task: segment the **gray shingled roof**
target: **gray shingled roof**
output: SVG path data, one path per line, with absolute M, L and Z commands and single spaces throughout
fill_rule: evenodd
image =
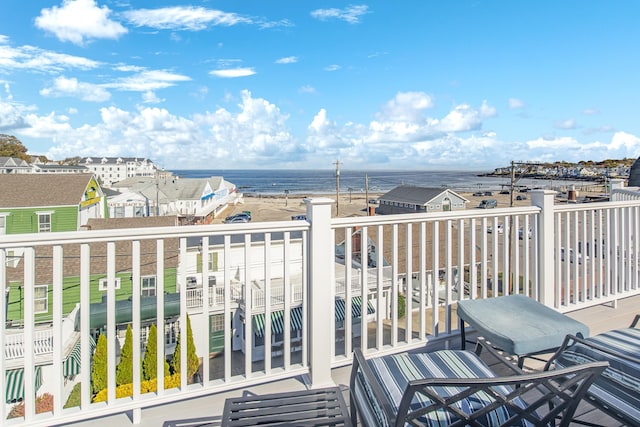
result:
M 168 200 L 199 200 L 202 194 L 206 184 L 208 182 L 213 191 L 217 190 L 224 181 L 220 175 L 207 178 L 169 178 L 167 179 L 161 178 L 157 180 L 153 177 L 132 177 L 121 181 L 112 186 L 115 188 L 129 188 L 130 191 L 139 193 L 151 199 L 156 199 L 156 190 Z
M 390 202 L 398 202 L 419 205 L 424 205 L 442 193 L 448 191 L 465 200 L 463 197 L 450 190 L 442 188 L 435 188 L 412 186 L 405 185 L 403 186 L 399 186 L 379 197 L 380 200 L 384 200 Z
M 628 180 L 628 184 L 626 184 L 630 187 L 639 187 L 640 185 L 640 158 L 638 158 L 633 164 L 631 167 Z
M 0 174 L 0 208 L 13 208 L 59 206 L 77 206 L 81 201 L 87 186 L 92 178 L 93 174 L 76 173 L 72 174 Z

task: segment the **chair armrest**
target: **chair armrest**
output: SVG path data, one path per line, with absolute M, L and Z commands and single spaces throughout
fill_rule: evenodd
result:
M 631 325 L 630 324 L 630 328 L 636 328 L 640 322 L 640 315 L 636 315 Z
M 567 335 L 564 340 L 562 345 L 546 363 L 544 369 L 545 371 L 550 369 L 552 363 L 558 358 L 571 346 L 578 343 L 608 355 L 640 365 L 640 358 L 634 357 L 617 352 L 609 348 L 603 347 L 586 339 L 572 335 Z M 640 316 L 636 316 L 635 324 Z
M 501 407 L 505 408 L 509 414 L 509 418 L 502 421 L 501 426 L 518 425 L 524 420 L 536 425 L 553 425 L 556 419 L 561 418 L 561 425 L 567 425 L 572 419 L 578 405 L 592 383 L 609 365 L 605 362 L 594 362 L 552 371 L 530 373 L 505 377 L 424 379 L 410 381 L 401 399 L 395 426 L 403 426 L 407 423 L 416 425 L 411 422 L 435 411 L 446 411 L 459 419 L 472 424 L 476 420 Z M 425 395 L 432 403 L 411 412 L 411 403 L 417 395 L 423 400 Z M 472 396 L 478 404 L 471 412 L 460 409 L 469 405 L 455 405 L 460 401 Z M 442 387 L 448 387 L 456 392 L 444 396 Z M 488 401 L 479 401 L 488 397 Z

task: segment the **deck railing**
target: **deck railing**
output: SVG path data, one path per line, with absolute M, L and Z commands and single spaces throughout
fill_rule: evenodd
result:
M 423 346 L 427 341 L 457 334 L 456 301 L 471 298 L 486 298 L 515 293 L 527 295 L 564 312 L 640 293 L 637 248 L 640 228 L 640 200 L 556 206 L 552 191 L 532 191 L 530 207 L 331 219 L 332 200 L 321 198 L 307 200 L 307 221 L 297 221 L 23 235 L 6 235 L 0 241 L 0 305 L 6 308 L 17 307 L 12 287 L 21 284 L 19 309 L 0 309 L 1 325 L 20 324 L 22 350 L 18 359 L 11 334 L 0 334 L 0 372 L 22 369 L 25 416 L 6 421 L 5 425 L 42 426 L 131 411 L 136 423 L 145 407 L 304 374 L 315 385 L 331 382 L 331 368 L 350 363 L 354 346 L 369 354 L 382 354 Z M 141 368 L 145 345 L 132 346 L 132 395 L 124 397 L 116 389 L 117 349 L 123 344 L 127 324 L 138 338 L 151 322 L 157 325 L 177 322 L 179 335 L 186 336 L 188 315 L 200 368 L 195 376 L 158 377 L 155 392 L 142 387 Z M 106 336 L 106 402 L 93 403 L 92 373 L 93 339 L 99 334 Z M 36 357 L 40 340 L 36 327 L 45 307 L 50 320 L 50 362 L 45 365 Z M 157 337 L 156 371 L 162 372 L 174 349 L 162 332 Z M 187 289 L 186 276 L 192 276 L 198 255 L 200 283 L 207 283 L 213 268 L 218 278 L 216 285 Z M 63 408 L 69 395 L 59 378 L 80 384 L 79 407 Z M 46 392 L 54 396 L 53 412 L 36 415 L 36 396 Z M 80 337 L 78 348 L 63 358 L 70 320 Z M 187 345 L 181 345 L 179 372 L 187 372 Z M 104 324 L 97 318 L 97 303 L 106 303 Z M 12 404 L 0 405 L 0 418 L 6 419 Z M 1 390 L 7 390 L 8 380 L 16 376 L 0 375 Z M 68 317 L 71 303 L 79 306 L 77 317 Z M 44 301 L 41 285 L 48 285 L 47 297 Z

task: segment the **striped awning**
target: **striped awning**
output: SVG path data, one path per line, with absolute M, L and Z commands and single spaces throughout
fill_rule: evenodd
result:
M 272 334 L 282 334 L 284 330 L 284 310 L 280 310 L 271 313 Z M 256 337 L 264 337 L 265 321 L 265 315 L 262 313 L 253 315 L 253 332 Z M 291 331 L 302 330 L 302 307 L 297 306 L 291 310 Z M 337 298 L 335 302 L 335 315 L 336 321 L 343 321 L 345 318 L 345 299 Z M 356 296 L 352 298 L 352 318 L 359 318 L 362 314 L 362 300 L 360 296 Z M 367 308 L 367 313 L 372 314 L 376 312 L 372 304 L 368 301 Z
M 6 403 L 11 403 L 24 398 L 24 370 L 23 368 L 6 371 L 5 376 L 6 383 L 5 398 Z M 34 388 L 36 392 L 40 387 L 42 383 L 41 370 L 40 366 L 35 366 L 35 370 L 34 374 L 35 380 Z
M 284 330 L 284 310 L 280 310 L 271 313 L 272 334 L 282 334 Z M 294 307 L 291 311 L 291 316 L 290 323 L 292 331 L 302 330 L 302 307 Z M 265 314 L 260 313 L 253 316 L 253 329 L 254 333 L 257 337 L 261 337 L 264 335 L 265 323 Z
M 344 321 L 346 314 L 345 300 L 341 298 L 337 298 L 335 302 L 335 317 L 337 322 Z M 352 297 L 352 303 L 351 308 L 352 318 L 360 318 L 362 315 L 362 300 L 361 296 Z M 372 314 L 376 312 L 372 304 L 368 300 L 367 305 L 367 314 Z
M 82 340 L 78 339 L 71 351 L 67 357 L 63 362 L 63 373 L 64 377 L 71 377 L 76 375 L 80 373 L 81 363 L 81 341 Z M 90 353 L 92 354 L 95 348 L 96 344 L 93 338 L 89 335 L 89 339 Z

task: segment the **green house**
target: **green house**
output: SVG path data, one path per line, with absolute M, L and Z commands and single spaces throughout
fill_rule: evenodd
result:
M 72 231 L 80 230 L 91 218 L 105 218 L 107 213 L 106 198 L 100 186 L 92 174 L 79 173 L 75 174 L 35 174 L 0 174 L 0 234 L 15 234 Z
M 132 271 L 133 259 L 129 242 L 116 242 L 115 273 L 113 282 L 107 279 L 107 242 L 94 242 L 90 244 L 90 270 L 89 287 L 90 303 L 95 304 L 101 303 L 110 287 L 114 288 L 117 301 L 129 301 L 132 295 Z M 156 271 L 157 255 L 155 240 L 146 240 L 141 242 L 140 267 L 140 288 L 142 297 L 154 297 L 158 289 L 159 275 L 161 275 L 164 293 L 175 293 L 179 250 L 179 239 L 164 239 L 164 269 L 160 274 Z M 49 246 L 36 246 L 35 251 L 35 269 L 34 306 L 36 321 L 43 323 L 52 319 L 53 282 L 52 269 L 53 249 Z M 63 272 L 62 295 L 63 314 L 68 315 L 80 301 L 80 245 L 63 244 Z M 6 275 L 8 294 L 6 312 L 8 321 L 20 324 L 24 316 L 23 259 L 22 254 L 9 255 Z M 177 217 L 146 217 L 137 218 L 90 219 L 84 227 L 88 230 L 100 230 L 165 226 L 171 226 L 177 223 Z

